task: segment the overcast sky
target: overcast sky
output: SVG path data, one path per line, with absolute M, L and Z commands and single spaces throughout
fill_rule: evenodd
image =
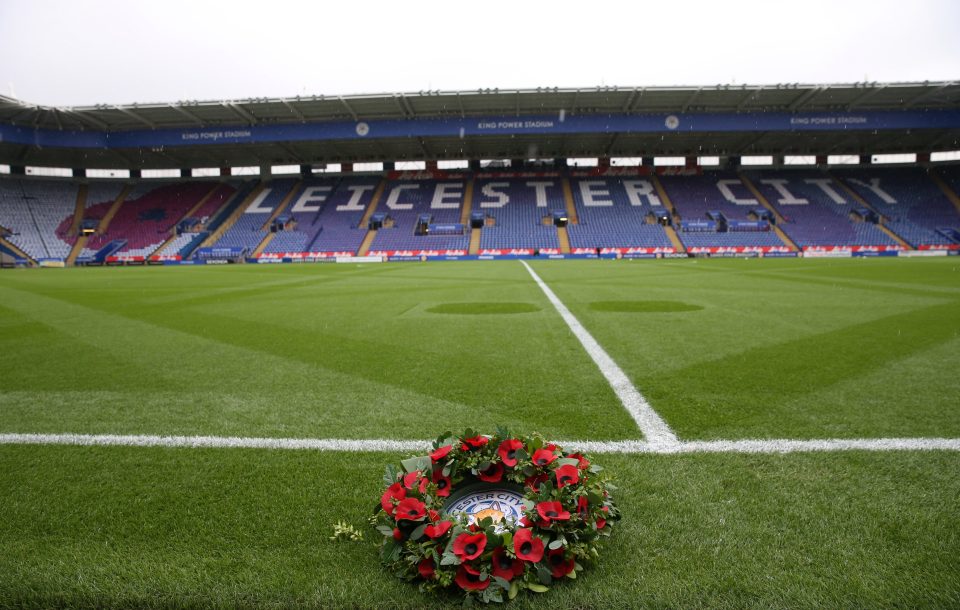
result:
M 33 103 L 64 106 L 309 95 L 490 88 L 750 84 L 947 80 L 960 79 L 960 0 L 943 0 L 660 1 L 590 2 L 474 2 L 271 1 L 0 0 L 0 93 Z

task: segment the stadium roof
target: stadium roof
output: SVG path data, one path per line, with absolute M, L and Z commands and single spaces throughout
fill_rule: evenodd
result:
M 960 81 L 896 83 L 733 85 L 702 87 L 603 87 L 568 89 L 441 91 L 383 94 L 161 103 L 63 108 L 38 106 L 0 96 L 0 124 L 40 130 L 121 133 L 130 131 L 304 124 L 335 121 L 415 120 L 491 116 L 526 116 L 560 114 L 575 116 L 723 113 L 789 113 L 924 110 L 960 110 Z M 163 150 L 71 149 L 0 142 L 0 163 L 76 167 L 191 167 L 378 160 L 622 156 L 664 156 L 778 154 L 856 154 L 960 149 L 960 129 L 953 128 L 864 131 L 845 130 L 690 133 L 606 133 L 531 135 L 520 134 L 459 137 L 405 137 L 189 146 Z

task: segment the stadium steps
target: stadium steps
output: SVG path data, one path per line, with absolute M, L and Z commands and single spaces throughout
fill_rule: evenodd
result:
M 468 252 L 469 255 L 475 255 L 479 254 L 482 232 L 482 228 L 476 228 L 471 230 L 471 234 Z
M 106 233 L 112 220 L 118 212 L 120 207 L 133 189 L 133 184 L 127 184 L 115 200 L 106 214 L 101 220 L 97 228 L 96 232 L 98 235 L 102 235 Z
M 565 254 L 569 254 L 571 250 L 568 232 L 566 227 L 557 226 L 557 235 L 560 249 L 560 253 Z
M 303 180 L 299 180 L 291 189 L 281 202 L 273 211 L 262 227 L 267 233 L 264 238 L 253 251 L 250 256 L 253 258 L 259 257 L 277 234 L 271 230 L 271 225 L 290 204 L 298 193 L 303 185 Z
M 850 197 L 860 205 L 876 213 L 881 220 L 876 226 L 901 246 L 909 250 L 914 250 L 914 247 L 884 224 L 885 217 L 871 205 L 851 187 L 838 177 L 828 172 L 828 174 Z
M 677 217 L 676 209 L 658 177 L 655 172 L 651 176 L 656 191 L 662 203 L 669 211 L 671 216 L 671 220 Z M 685 253 L 686 249 L 673 226 L 671 225 L 665 225 L 664 230 L 677 253 Z
M 78 235 L 79 227 L 85 213 L 86 203 L 88 192 L 88 185 L 82 183 L 78 190 L 74 219 L 70 229 L 70 235 Z M 77 239 L 72 248 L 65 261 L 65 266 L 74 266 L 77 258 L 85 246 L 89 238 L 86 236 L 82 236 Z
M 377 208 L 387 185 L 387 179 L 385 175 L 381 180 L 358 226 L 359 227 L 369 226 L 370 219 Z M 368 230 L 368 231 L 359 247 L 357 251 L 357 256 L 366 256 L 376 236 L 377 230 Z
M 469 224 L 472 208 L 474 184 L 474 178 L 471 176 L 466 185 L 463 206 L 460 219 L 460 223 L 466 226 Z
M 0 245 L 12 252 L 18 257 L 26 259 L 32 265 L 36 265 L 36 261 L 17 246 L 12 243 L 1 237 L 0 238 Z
M 157 255 L 174 240 L 178 237 L 176 230 L 176 226 L 185 219 L 192 216 L 214 195 L 221 185 L 220 183 L 215 183 L 205 196 L 203 197 L 180 218 L 178 220 L 171 231 L 171 235 L 157 248 L 149 256 Z
M 776 219 L 776 223 L 772 227 L 773 230 L 784 244 L 789 247 L 792 252 L 797 252 L 801 250 L 797 245 L 782 229 L 780 225 L 786 222 L 785 218 L 779 212 L 766 198 L 746 175 L 742 172 L 738 172 L 738 176 L 742 182 L 764 208 L 770 211 Z
M 220 224 L 216 230 L 211 233 L 196 249 L 210 247 L 217 242 L 226 231 L 233 226 L 250 204 L 258 198 L 267 185 L 267 181 L 261 181 L 247 196 L 245 200 Z M 230 205 L 229 200 L 226 205 Z
M 84 184 L 81 184 L 78 189 L 73 223 L 71 224 L 70 231 L 70 235 L 76 235 L 78 231 L 85 212 L 86 203 L 88 192 L 88 185 Z
M 85 247 L 89 239 L 89 236 L 80 236 L 75 243 L 65 261 L 65 266 L 72 266 L 76 264 L 76 260 Z
M 357 251 L 357 256 L 366 256 L 368 253 L 376 237 L 377 233 L 377 229 L 370 229 L 365 236 Z
M 562 179 L 562 186 L 566 210 L 569 224 L 577 225 L 579 222 L 570 180 L 568 176 L 564 176 Z
M 932 167 L 928 172 L 928 174 L 954 206 L 959 214 L 960 212 L 960 197 Z

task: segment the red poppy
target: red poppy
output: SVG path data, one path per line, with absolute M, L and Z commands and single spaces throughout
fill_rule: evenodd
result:
M 500 443 L 497 451 L 502 461 L 505 466 L 512 467 L 517 464 L 517 451 L 523 447 L 523 443 L 521 441 L 514 439 L 508 439 Z
M 421 476 L 422 472 L 417 470 L 403 476 L 403 484 L 406 489 L 413 489 L 416 484 L 418 480 Z
M 455 539 L 453 547 L 454 554 L 461 558 L 462 561 L 472 560 L 480 556 L 484 550 L 487 540 L 484 533 L 472 534 L 462 533 Z
M 418 570 L 421 577 L 426 580 L 432 580 L 435 575 L 435 567 L 433 559 L 431 557 L 427 557 L 418 562 Z
M 441 514 L 437 511 L 433 509 L 428 509 L 428 517 L 431 522 L 438 522 L 441 518 Z
M 441 471 L 437 471 L 433 473 L 433 481 L 437 487 L 437 496 L 442 497 L 448 497 L 452 486 L 450 477 L 443 475 Z
M 586 520 L 588 514 L 588 510 L 589 502 L 587 496 L 580 496 L 577 500 L 577 513 L 580 518 Z
M 424 518 L 426 514 L 426 507 L 424 503 L 411 496 L 400 501 L 395 510 L 395 518 L 398 520 L 405 520 L 416 521 Z
M 488 482 L 495 483 L 501 480 L 504 470 L 503 464 L 498 462 L 496 463 L 491 463 L 486 469 L 479 471 L 478 478 L 483 481 Z
M 489 441 L 488 437 L 481 435 L 470 438 L 464 440 L 461 447 L 462 451 L 466 451 L 478 449 L 486 445 Z
M 434 539 L 444 536 L 454 524 L 450 521 L 443 521 L 436 524 L 427 525 L 424 532 L 429 538 Z
M 586 470 L 590 466 L 590 462 L 583 455 L 579 453 L 572 453 L 566 456 L 567 458 L 576 459 L 578 460 L 578 467 L 582 470 Z
M 401 531 L 399 528 L 394 528 L 392 534 L 393 539 L 397 541 L 403 541 L 404 537 L 403 533 Z
M 604 528 L 606 524 L 606 520 L 604 519 L 597 519 L 596 522 L 596 526 L 598 530 L 602 529 Z
M 532 460 L 535 465 L 540 466 L 545 466 L 554 461 L 557 457 L 552 451 L 545 448 L 542 448 L 535 451 Z
M 406 491 L 399 482 L 390 485 L 381 497 L 381 505 L 384 511 L 389 515 L 394 516 L 394 505 L 392 500 L 403 500 L 406 496 Z
M 467 564 L 463 564 L 459 566 L 455 579 L 455 581 L 463 590 L 485 590 L 491 582 L 489 577 L 484 580 L 480 580 L 480 572 L 472 568 Z
M 557 501 L 549 501 L 536 504 L 536 509 L 544 524 L 548 526 L 551 521 L 564 521 L 569 520 L 570 516 L 569 512 L 563 509 L 563 505 Z
M 579 482 L 579 470 L 573 465 L 568 464 L 559 467 L 555 471 L 557 483 L 557 487 L 561 488 L 565 486 Z
M 544 551 L 544 545 L 541 539 L 533 535 L 533 529 L 522 528 L 515 531 L 514 538 L 514 552 L 518 559 L 535 563 L 542 559 Z
M 552 550 L 548 551 L 548 557 L 547 562 L 550 568 L 553 577 L 558 578 L 565 576 L 575 569 L 575 561 L 572 557 L 568 559 L 565 556 L 565 550 L 562 548 Z
M 453 448 L 452 445 L 447 445 L 437 449 L 433 451 L 430 455 L 432 462 L 437 462 L 441 460 L 449 454 Z
M 525 478 L 525 485 L 530 489 L 539 493 L 540 489 L 540 485 L 548 479 L 548 475 L 545 473 L 536 476 Z
M 515 577 L 523 574 L 524 570 L 524 565 L 522 561 L 507 556 L 505 547 L 498 547 L 493 551 L 492 562 L 493 567 L 491 575 L 510 581 Z

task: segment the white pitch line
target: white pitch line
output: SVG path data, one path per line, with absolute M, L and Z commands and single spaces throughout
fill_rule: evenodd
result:
M 667 424 L 655 411 L 633 384 L 624 372 L 545 283 L 525 261 L 521 262 L 598 367 L 651 446 L 655 448 L 667 448 L 676 446 L 679 442 L 676 436 Z
M 241 448 L 362 452 L 413 452 L 430 450 L 429 441 L 376 439 L 313 439 L 199 436 L 120 435 L 99 434 L 95 435 L 79 434 L 14 434 L 0 434 L 0 444 L 38 444 L 61 445 L 161 447 L 194 448 Z
M 307 450 L 341 452 L 366 452 L 411 453 L 428 451 L 430 447 L 430 441 L 375 439 L 315 439 L 197 436 L 51 434 L 0 433 L 0 445 L 50 445 L 191 448 L 245 448 L 283 450 Z M 782 439 L 760 440 L 723 440 L 678 442 L 672 445 L 657 445 L 644 441 L 559 441 L 558 444 L 569 450 L 578 450 L 594 454 L 656 454 L 667 455 L 717 453 L 772 454 L 854 451 L 960 451 L 960 438 L 879 438 L 875 439 L 820 439 L 804 440 Z

